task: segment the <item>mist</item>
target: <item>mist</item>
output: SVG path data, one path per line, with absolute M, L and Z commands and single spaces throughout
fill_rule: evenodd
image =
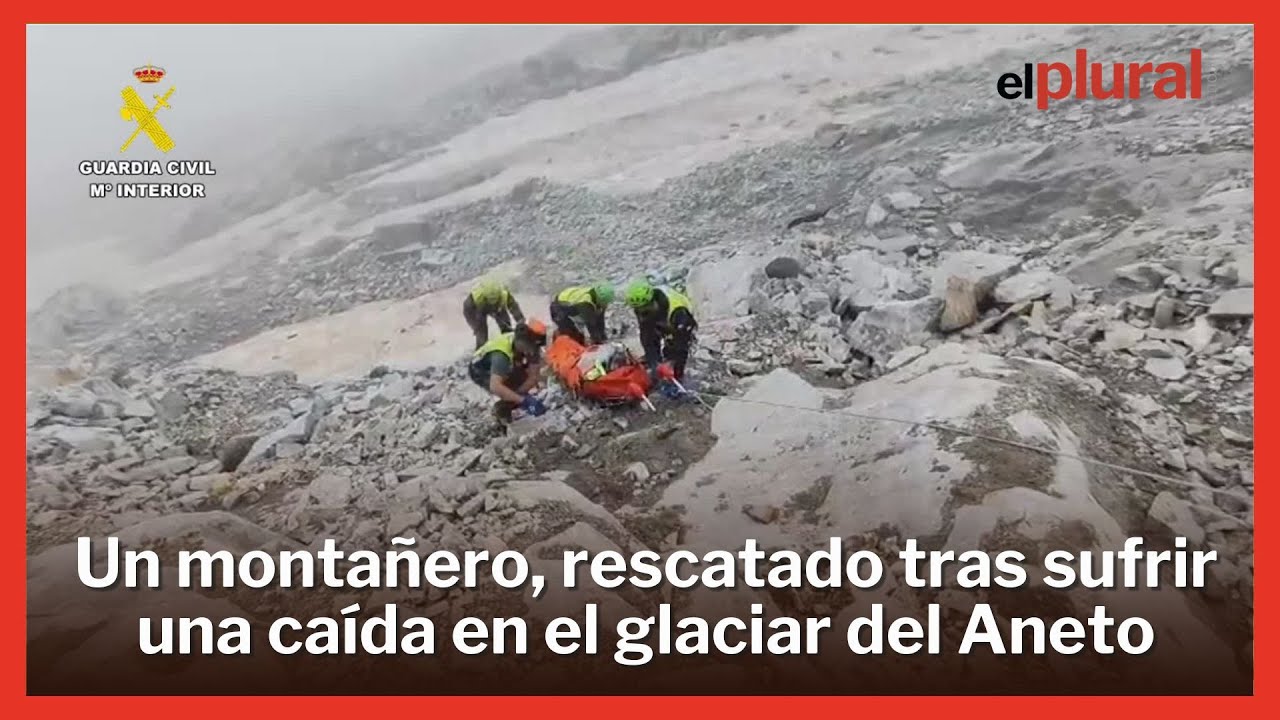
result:
M 265 164 L 373 120 L 404 119 L 419 111 L 433 94 L 483 70 L 518 59 L 584 27 L 576 26 L 284 25 L 93 25 L 28 26 L 27 139 L 28 217 L 28 305 L 37 302 L 58 286 L 86 277 L 105 283 L 127 284 L 132 235 L 177 223 L 193 202 L 217 202 L 217 188 L 250 182 Z M 213 199 L 186 201 L 90 199 L 88 183 L 115 179 L 83 177 L 77 167 L 82 160 L 210 160 L 219 174 L 208 180 Z M 121 89 L 132 84 L 150 105 L 153 88 L 136 82 L 131 70 L 149 63 L 166 71 L 154 94 L 175 88 L 170 105 L 156 116 L 176 143 L 173 151 L 163 155 L 142 135 L 123 155 L 119 149 L 134 127 L 120 118 Z

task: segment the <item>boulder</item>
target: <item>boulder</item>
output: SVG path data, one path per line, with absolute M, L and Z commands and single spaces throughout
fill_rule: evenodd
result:
M 930 297 L 914 300 L 885 303 L 859 314 L 857 318 L 845 331 L 845 336 L 852 348 L 873 358 L 877 364 L 884 364 L 898 351 L 908 346 L 920 344 L 931 335 L 932 330 L 936 328 L 943 303 L 941 299 Z
M 693 268 L 686 281 L 686 288 L 701 323 L 746 315 L 752 310 L 752 293 L 762 278 L 763 259 L 757 256 L 743 253 L 720 261 L 700 264 Z
M 977 321 L 979 314 L 979 306 L 984 298 L 985 292 L 984 286 L 958 276 L 952 276 L 948 281 L 946 294 L 944 298 L 943 307 L 937 328 L 943 332 L 949 332 L 967 327 Z
M 95 417 L 97 410 L 98 398 L 91 392 L 84 388 L 76 387 L 62 387 L 54 390 L 50 395 L 48 401 L 50 409 L 54 414 L 81 419 L 89 419 Z
M 873 253 L 866 251 L 854 251 L 839 257 L 836 262 L 842 273 L 841 302 L 854 309 L 862 310 L 883 302 L 901 299 L 918 291 L 918 283 L 906 272 L 879 262 Z
M 1074 285 L 1069 279 L 1047 270 L 1035 270 L 1016 274 L 1001 281 L 994 288 L 992 296 L 997 303 L 1012 304 L 1028 300 L 1036 300 L 1051 296 L 1064 297 L 1069 300 L 1074 289 Z
M 1122 548 L 1127 538 L 1144 536 L 1149 499 L 1127 474 L 1077 458 L 1095 456 L 1096 448 L 1113 448 L 1107 459 L 1130 462 L 1147 442 L 1109 410 L 1094 388 L 1077 374 L 1053 362 L 998 357 L 958 343 L 945 343 L 895 371 L 842 392 L 818 390 L 787 370 L 776 370 L 756 381 L 740 399 L 721 398 L 711 415 L 715 446 L 663 492 L 662 505 L 684 508 L 682 548 L 698 552 L 739 548 L 748 537 L 765 547 L 823 546 L 832 537 L 889 537 L 922 539 L 927 549 L 1015 548 L 1032 558 L 1054 550 L 1103 552 Z M 1227 623 L 1230 611 L 1207 607 L 1199 590 L 1157 589 L 1098 591 L 1079 589 L 1055 593 L 1056 613 L 1087 617 L 1100 604 L 1114 617 L 1143 616 L 1163 641 L 1142 659 L 1152 665 L 1132 672 L 1135 679 L 1158 669 L 1190 682 L 1201 682 L 1204 664 L 1186 665 L 1189 650 L 1207 663 L 1233 663 L 1233 651 L 1208 618 Z M 1049 454 L 911 424 L 914 420 L 1050 448 L 1062 454 Z M 764 525 L 740 511 L 745 506 L 780 509 Z M 706 486 L 732 479 L 731 505 Z M 900 586 L 899 598 L 913 598 L 913 592 Z M 1023 660 L 1008 659 L 1011 672 Z
M 887 194 L 884 199 L 893 209 L 901 212 L 917 208 L 923 204 L 924 200 L 921 196 L 908 190 L 902 190 Z
M 52 424 L 35 429 L 29 434 L 33 437 L 50 439 L 66 445 L 75 451 L 82 453 L 104 453 L 124 446 L 124 439 L 119 431 L 111 428 L 87 426 L 76 426 L 57 424 Z
M 1232 319 L 1250 317 L 1254 315 L 1253 300 L 1254 291 L 1252 287 L 1245 287 L 1226 291 L 1213 303 L 1208 312 L 1209 317 L 1217 319 Z
M 776 279 L 790 279 L 798 277 L 803 273 L 804 266 L 801 261 L 793 257 L 784 256 L 775 258 L 767 263 L 764 269 L 766 277 Z
M 241 462 L 246 465 L 256 461 L 274 456 L 275 446 L 285 443 L 306 444 L 310 439 L 316 426 L 324 415 L 326 407 L 322 400 L 315 398 L 308 412 L 291 420 L 284 428 L 258 438 L 249 449 Z

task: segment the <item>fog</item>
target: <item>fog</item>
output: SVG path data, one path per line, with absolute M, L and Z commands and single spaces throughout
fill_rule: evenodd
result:
M 80 175 L 77 165 L 81 160 L 144 159 L 211 160 L 219 173 L 214 183 L 245 182 L 259 168 L 288 152 L 302 152 L 311 143 L 372 120 L 418 112 L 430 95 L 482 70 L 516 60 L 584 27 L 580 26 L 267 25 L 28 26 L 27 141 L 28 203 L 28 305 L 59 285 L 88 275 L 102 281 L 127 282 L 129 235 L 146 227 L 168 226 L 183 212 L 180 201 L 89 199 L 88 186 L 94 179 Z M 121 89 L 133 85 L 148 104 L 171 86 L 176 90 L 157 118 L 176 143 L 173 151 L 163 155 L 142 135 L 121 155 L 120 148 L 135 126 L 120 117 Z M 132 69 L 150 63 L 167 71 L 163 81 L 153 86 L 136 83 Z

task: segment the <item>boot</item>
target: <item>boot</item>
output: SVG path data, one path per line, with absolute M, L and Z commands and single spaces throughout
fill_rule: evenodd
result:
M 513 419 L 513 413 L 516 406 L 514 404 L 504 400 L 498 400 L 493 407 L 493 414 L 495 419 L 500 425 L 504 427 L 510 424 Z

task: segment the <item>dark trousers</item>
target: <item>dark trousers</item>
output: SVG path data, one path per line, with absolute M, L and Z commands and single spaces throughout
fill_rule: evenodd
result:
M 663 361 L 671 363 L 676 379 L 682 381 L 695 337 L 697 325 L 691 314 L 684 311 L 677 311 L 672 318 L 672 322 L 661 327 L 651 323 L 643 323 L 640 328 L 640 339 L 645 351 L 647 364 L 652 367 Z
M 549 310 L 549 314 L 559 333 L 568 336 L 578 343 L 583 345 L 587 344 L 585 336 L 576 323 L 573 316 L 571 307 L 558 301 L 552 301 Z
M 486 343 L 489 338 L 488 319 L 490 315 L 477 306 L 469 294 L 464 302 L 463 309 L 464 318 L 471 329 L 475 338 L 475 345 L 477 349 Z M 511 317 L 507 309 L 501 309 L 491 313 L 498 327 L 500 333 L 510 332 L 513 326 Z
M 526 380 L 528 376 L 527 368 L 519 366 L 513 368 L 509 375 L 501 383 L 513 391 L 518 392 L 520 387 Z M 469 377 L 477 385 L 489 392 L 491 374 L 477 363 L 472 363 L 469 368 Z M 498 398 L 495 403 L 493 409 L 494 416 L 502 423 L 507 423 L 511 421 L 513 412 L 517 404 Z

